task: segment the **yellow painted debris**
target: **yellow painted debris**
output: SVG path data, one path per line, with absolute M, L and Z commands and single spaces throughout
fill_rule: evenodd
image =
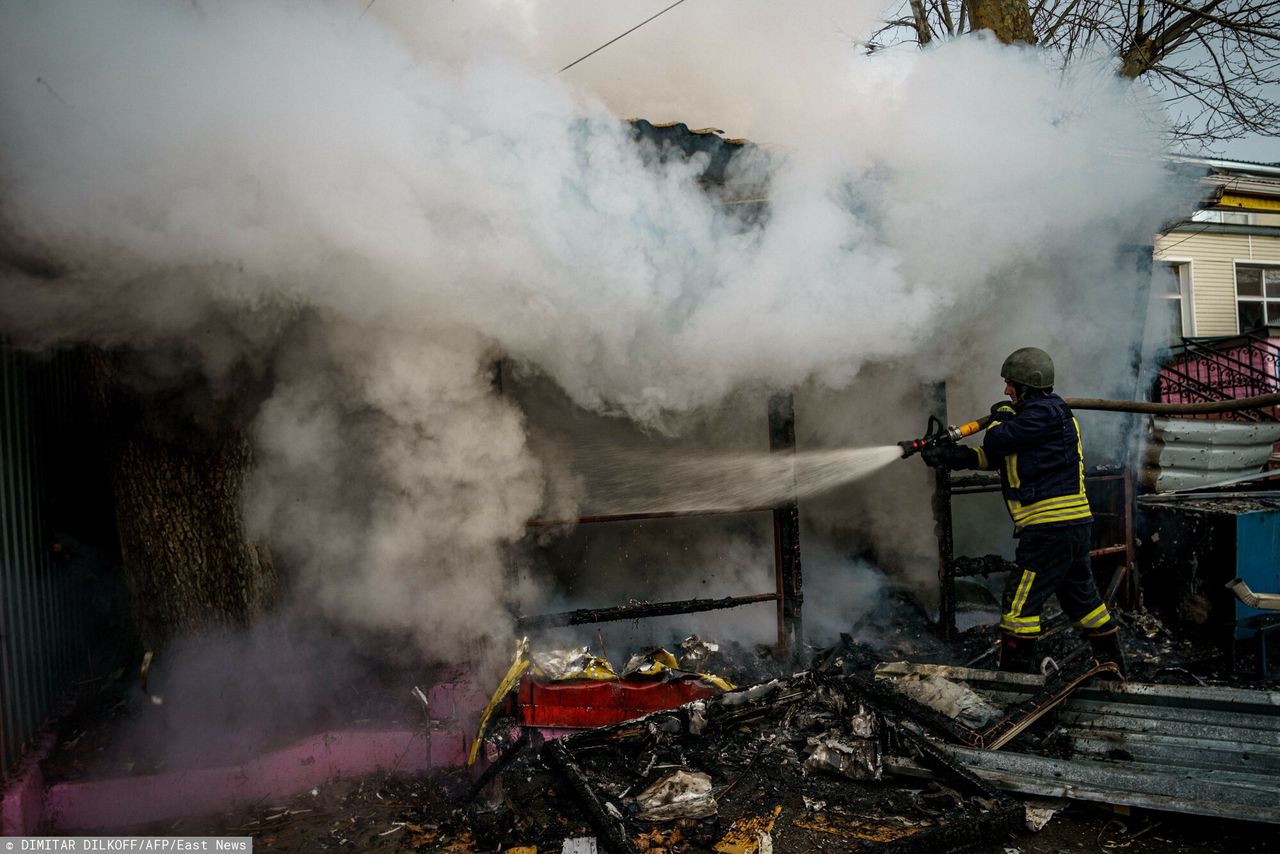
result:
M 643 676 L 656 676 L 666 671 L 679 669 L 678 661 L 672 653 L 665 649 L 659 648 L 650 654 L 648 659 L 633 672 Z
M 821 813 L 792 821 L 795 827 L 836 835 L 848 839 L 855 839 L 885 844 L 919 833 L 921 828 L 888 823 L 872 820 L 840 816 L 831 816 Z
M 665 671 L 687 672 L 680 670 L 679 663 L 675 656 L 670 651 L 661 648 L 654 651 L 647 662 L 635 671 L 638 675 L 651 677 L 660 675 Z M 706 673 L 696 672 L 698 677 L 723 691 L 732 691 L 735 687 L 732 683 L 718 676 Z
M 470 832 L 464 832 L 457 840 L 446 846 L 441 850 L 447 854 L 472 854 L 473 851 L 474 841 Z
M 699 673 L 698 676 L 721 690 L 726 692 L 735 690 L 735 685 L 727 680 L 711 674 Z
M 537 850 L 536 846 L 520 846 L 504 849 L 504 854 L 537 854 Z
M 426 846 L 430 845 L 434 846 L 439 840 L 441 834 L 438 829 L 428 830 L 420 825 L 412 823 L 407 823 L 403 826 L 410 835 L 409 842 L 410 847 L 416 851 Z
M 608 661 L 589 654 L 586 647 L 576 651 L 573 668 L 552 677 L 540 668 L 530 655 L 527 637 L 517 642 L 514 659 L 508 671 L 492 695 L 481 716 L 476 736 L 468 752 L 467 765 L 471 766 L 476 762 L 483 737 L 493 712 L 506 695 L 514 690 L 521 677 L 527 672 L 543 678 L 550 678 L 554 681 L 592 680 L 611 681 L 621 679 Z M 666 671 L 678 671 L 678 661 L 673 654 L 664 649 L 658 649 L 648 663 L 638 671 L 643 676 L 657 676 Z M 717 676 L 698 673 L 698 677 L 724 691 L 735 690 L 733 684 Z
M 781 805 L 776 805 L 770 814 L 735 821 L 723 838 L 713 846 L 715 851 L 721 854 L 755 854 L 759 851 L 761 835 L 770 833 L 782 809 Z
M 607 660 L 590 654 L 588 646 L 577 649 L 558 653 L 566 659 L 564 670 L 556 668 L 554 675 L 540 667 L 540 655 L 530 654 L 530 674 L 553 681 L 597 680 L 608 681 L 623 679 Z M 660 648 L 652 651 L 636 669 L 628 672 L 626 676 L 658 677 L 667 672 L 691 673 L 680 669 L 678 659 L 668 650 Z M 711 674 L 694 672 L 693 674 L 723 691 L 733 691 L 736 686 L 722 678 Z
M 560 682 L 566 681 L 591 680 L 612 681 L 620 678 L 607 660 L 591 655 L 583 655 L 577 667 L 573 668 L 551 678 L 538 667 L 536 661 L 533 665 L 533 671 L 535 675 Z
M 672 850 L 684 840 L 681 830 L 677 827 L 667 829 L 655 828 L 635 838 L 636 849 L 641 852 L 652 852 L 652 854 L 661 854 Z
M 489 721 L 496 707 L 515 686 L 520 678 L 529 667 L 527 637 L 517 642 L 516 651 L 512 665 L 491 697 L 482 714 L 476 736 L 469 751 L 467 761 L 468 766 L 474 765 Z

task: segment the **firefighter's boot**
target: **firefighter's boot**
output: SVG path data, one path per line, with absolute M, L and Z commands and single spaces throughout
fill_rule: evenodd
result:
M 1034 674 L 1040 673 L 1040 662 L 1037 653 L 1039 642 L 1038 637 L 1021 637 L 1002 632 L 1000 641 L 999 658 L 999 669 L 1003 671 Z
M 1089 644 L 1094 658 L 1100 663 L 1112 662 L 1117 665 L 1119 672 L 1119 679 L 1123 680 L 1127 678 L 1127 674 L 1123 652 L 1120 646 L 1118 635 L 1118 628 L 1114 626 L 1100 632 L 1087 632 L 1085 637 Z M 1106 675 L 1100 675 L 1099 679 L 1106 679 Z

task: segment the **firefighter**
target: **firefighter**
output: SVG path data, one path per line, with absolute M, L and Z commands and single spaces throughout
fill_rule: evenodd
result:
M 925 449 L 921 454 L 929 467 L 999 470 L 1003 496 L 1014 524 L 1017 569 L 1011 575 L 1005 588 L 1000 625 L 1000 669 L 1021 672 L 1039 672 L 1038 643 L 1041 631 L 1041 612 L 1050 595 L 1056 594 L 1063 610 L 1088 641 L 1097 660 L 1114 662 L 1124 675 L 1124 662 L 1115 622 L 1097 591 L 1090 564 L 1092 514 L 1085 491 L 1084 462 L 1078 423 L 1064 400 L 1053 392 L 1054 368 L 1050 355 L 1040 349 L 1026 346 L 1011 353 L 1000 368 L 1009 400 L 992 405 L 992 418 L 980 448 L 948 443 Z

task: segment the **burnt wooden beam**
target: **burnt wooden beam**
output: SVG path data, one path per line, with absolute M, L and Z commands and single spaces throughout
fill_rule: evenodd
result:
M 778 596 L 778 646 L 783 652 L 799 650 L 803 642 L 802 606 L 803 602 L 799 512 L 797 499 L 793 498 L 773 509 L 775 548 L 775 567 Z M 795 429 L 794 395 L 790 392 L 771 394 L 768 404 L 769 444 L 772 452 L 795 454 Z
M 594 609 L 585 609 L 540 615 L 522 616 L 517 618 L 516 629 L 522 631 L 572 625 L 588 624 L 717 610 L 776 600 L 778 596 L 772 593 L 714 599 L 698 599 L 653 603 L 648 602 Z
M 631 841 L 620 815 L 614 816 L 602 802 L 581 768 L 572 757 L 561 740 L 548 745 L 543 754 L 551 766 L 561 775 L 578 802 L 587 814 L 589 821 L 598 834 L 601 847 L 614 854 L 634 854 L 637 849 Z
M 957 568 L 954 553 L 954 536 L 952 510 L 952 484 L 950 471 L 943 465 L 934 469 L 935 489 L 931 504 L 938 547 L 939 606 L 938 627 L 944 637 L 950 639 L 956 636 L 956 612 L 955 583 Z M 931 415 L 935 415 L 942 424 L 947 424 L 946 383 L 938 382 L 926 388 L 926 405 Z
M 521 733 L 517 740 L 508 744 L 494 761 L 487 766 L 484 770 L 453 802 L 455 808 L 462 807 L 469 803 L 504 769 L 527 747 L 531 746 L 536 739 L 536 747 L 541 747 L 543 740 L 541 732 L 535 728 L 521 728 Z

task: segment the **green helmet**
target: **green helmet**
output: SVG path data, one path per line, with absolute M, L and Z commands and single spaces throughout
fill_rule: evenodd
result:
M 1034 347 L 1024 347 L 1013 352 L 1005 359 L 1000 372 L 1002 378 L 1009 382 L 1035 389 L 1048 389 L 1054 385 L 1054 366 L 1051 358 L 1045 351 Z

